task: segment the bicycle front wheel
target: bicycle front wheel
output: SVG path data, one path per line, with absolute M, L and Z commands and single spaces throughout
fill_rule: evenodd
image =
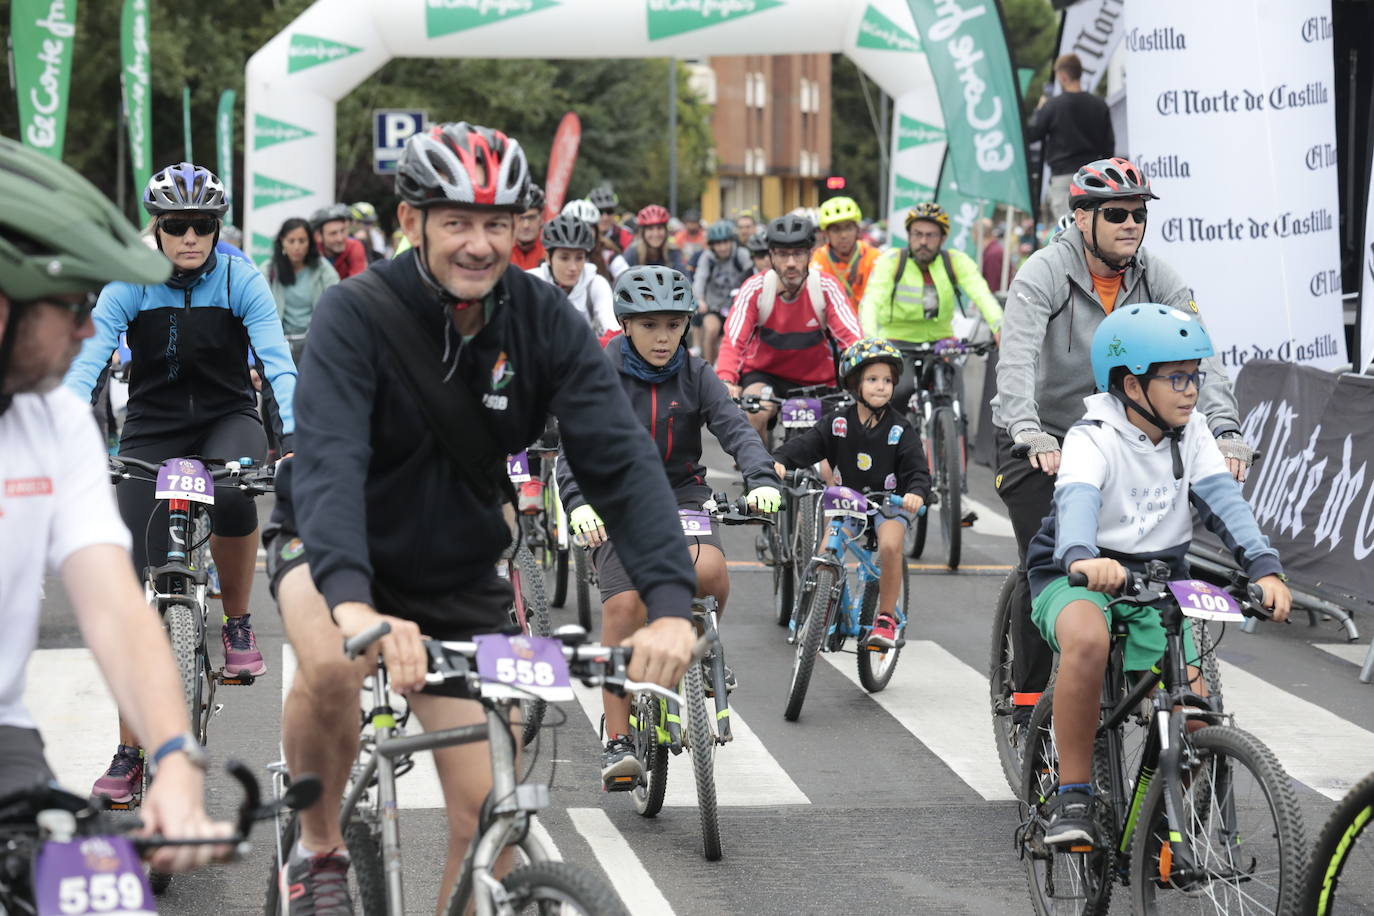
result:
M 797 721 L 802 709 L 818 652 L 825 633 L 832 590 L 835 582 L 836 570 L 828 565 L 816 565 L 813 577 L 813 584 L 809 592 L 804 587 L 796 633 L 796 649 L 784 716 L 787 721 Z
M 569 551 L 554 547 L 554 589 L 550 602 L 551 606 L 561 608 L 566 604 L 569 578 Z
M 1329 817 L 1318 839 L 1309 867 L 1301 912 L 1321 916 L 1350 916 L 1374 912 L 1374 772 L 1353 788 L 1338 804 Z
M 514 565 L 520 580 L 520 599 L 522 603 L 526 631 L 535 636 L 548 637 L 552 632 L 542 570 L 525 543 L 519 543 L 514 559 Z M 527 699 L 521 701 L 523 746 L 529 746 L 537 735 L 545 715 L 547 704 L 543 699 Z
M 864 688 L 871 693 L 880 691 L 886 687 L 894 672 L 901 650 L 901 646 L 889 649 L 859 645 L 857 649 L 857 662 L 860 681 Z M 870 631 L 877 612 L 880 588 L 878 580 L 869 580 L 865 587 L 860 618 L 861 640 Z M 902 586 L 900 600 L 902 613 L 910 626 L 909 594 L 906 558 L 902 557 Z
M 643 783 L 631 791 L 637 813 L 645 817 L 655 817 L 662 807 L 666 788 L 669 757 L 668 748 L 658 741 L 658 725 L 663 702 L 652 695 L 641 695 L 636 699 L 633 709 L 635 720 L 632 724 L 634 728 L 635 751 L 645 771 Z
M 786 626 L 791 618 L 795 596 L 795 565 L 797 557 L 792 540 L 791 521 L 798 504 L 795 498 L 789 497 L 782 510 L 778 513 L 776 526 L 768 532 L 767 536 L 773 545 L 774 563 L 772 569 L 775 617 L 779 626 Z
M 1186 736 L 1181 758 L 1183 773 L 1181 824 L 1170 825 L 1164 812 L 1168 780 L 1158 775 L 1146 794 L 1132 846 L 1133 908 L 1139 914 L 1227 913 L 1282 914 L 1297 913 L 1307 848 L 1300 810 L 1291 781 L 1271 751 L 1254 736 L 1231 726 L 1210 726 Z M 1190 866 L 1174 853 L 1178 836 L 1185 837 L 1195 860 Z
M 574 556 L 574 575 L 576 582 L 576 603 L 578 619 L 578 624 L 589 634 L 592 626 L 590 596 L 590 561 L 588 549 L 580 546 L 573 546 L 571 550 Z
M 682 710 L 686 718 L 685 729 L 688 740 L 688 750 L 694 773 L 702 833 L 704 857 L 710 861 L 718 860 L 722 855 L 714 774 L 715 736 L 711 723 L 711 713 L 706 700 L 701 665 L 694 663 L 689 665 L 683 681 L 685 705 Z
M 961 556 L 962 524 L 961 504 L 963 467 L 957 421 L 951 408 L 936 408 L 932 424 L 932 450 L 935 454 L 934 484 L 939 496 L 938 510 L 940 519 L 940 527 L 946 550 L 947 564 L 951 570 L 958 568 Z
M 1014 643 L 1012 637 L 1012 598 L 1019 570 L 1014 569 L 1008 575 L 1000 588 L 994 614 L 991 638 L 991 656 L 989 664 L 989 695 L 995 743 L 1006 780 L 1012 791 L 1019 794 L 1022 786 L 1022 767 L 1024 748 L 1024 733 L 1016 724 L 1012 673 L 1014 658 Z
M 587 916 L 629 916 L 629 912 L 614 890 L 600 877 L 571 863 L 550 861 L 529 864 L 515 869 L 501 883 L 509 896 L 510 911 L 516 913 L 543 914 L 547 913 L 580 914 Z
M 164 611 L 164 617 L 193 731 L 200 743 L 205 744 L 207 717 L 204 709 L 206 688 L 205 653 L 196 616 L 198 611 L 190 606 L 177 603 L 168 605 Z

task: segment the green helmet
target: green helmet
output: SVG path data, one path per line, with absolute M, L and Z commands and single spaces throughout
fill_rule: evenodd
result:
M 6 138 L 0 138 L 0 237 L 0 293 L 17 302 L 95 290 L 114 280 L 143 285 L 162 283 L 170 275 L 172 264 L 162 253 L 148 248 L 135 229 L 103 194 L 73 169 Z

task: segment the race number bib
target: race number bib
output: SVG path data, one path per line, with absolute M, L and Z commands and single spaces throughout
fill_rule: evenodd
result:
M 214 504 L 214 483 L 210 472 L 202 462 L 192 458 L 173 458 L 163 462 L 157 475 L 155 494 L 155 499 L 176 499 Z
M 697 537 L 711 534 L 712 529 L 710 514 L 704 510 L 680 509 L 679 514 L 684 535 Z
M 562 643 L 555 639 L 525 635 L 507 636 L 499 634 L 477 635 L 474 640 L 477 644 L 476 661 L 483 696 L 497 698 L 527 698 L 532 695 L 552 702 L 565 702 L 574 699 L 569 670 L 562 652 Z
M 129 838 L 121 836 L 81 838 L 66 842 L 46 842 L 40 850 L 34 868 L 34 887 L 38 916 L 82 916 L 86 914 L 117 914 L 121 916 L 153 916 L 155 910 L 154 899 L 137 852 Z
M 1242 623 L 1245 618 L 1239 606 L 1232 596 L 1221 588 L 1200 580 L 1169 581 L 1168 587 L 1178 601 L 1183 613 L 1187 616 L 1202 619 Z
M 506 463 L 507 474 L 512 483 L 522 483 L 531 480 L 527 451 L 523 451 L 515 455 L 508 456 Z
M 824 492 L 822 498 L 823 514 L 827 517 L 845 517 L 863 519 L 867 519 L 869 504 L 865 496 L 857 491 L 846 487 L 828 487 Z
M 806 398 L 787 398 L 781 406 L 781 423 L 786 428 L 809 428 L 817 423 L 821 415 L 822 406 L 820 399 Z

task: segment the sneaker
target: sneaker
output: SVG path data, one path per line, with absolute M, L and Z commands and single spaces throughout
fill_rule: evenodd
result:
M 773 566 L 776 562 L 773 553 L 771 540 L 765 534 L 761 533 L 756 536 L 755 548 L 757 560 L 766 566 Z
M 348 887 L 347 875 L 349 868 L 349 858 L 331 853 L 301 857 L 291 856 L 284 874 L 281 895 L 287 902 L 287 910 L 290 916 L 352 916 L 354 911 Z
M 1050 816 L 1045 830 L 1044 841 L 1047 845 L 1095 845 L 1095 834 L 1092 816 L 1093 796 L 1086 791 L 1072 790 L 1057 795 L 1050 801 Z
M 518 495 L 518 511 L 522 514 L 533 515 L 541 511 L 543 507 L 543 485 L 541 480 L 531 479 L 520 484 Z
M 91 791 L 91 796 L 106 796 L 114 804 L 133 804 L 141 794 L 144 763 L 140 747 L 120 745 L 108 769 L 95 783 Z
M 896 622 L 890 615 L 882 614 L 877 617 L 868 636 L 863 642 L 863 646 L 888 649 L 895 648 L 897 641 Z
M 262 655 L 258 648 L 250 621 L 250 614 L 245 614 L 240 617 L 227 617 L 222 628 L 222 639 L 225 661 L 224 668 L 227 673 L 236 674 L 248 674 L 255 677 L 264 675 L 267 669 Z
M 606 743 L 603 753 L 601 775 L 605 791 L 625 791 L 633 789 L 642 783 L 644 773 L 642 764 L 635 755 L 633 744 L 624 736 L 613 738 Z
M 705 696 L 710 698 L 715 696 L 714 681 L 709 662 L 704 658 L 701 663 Z M 738 683 L 735 675 L 730 666 L 724 665 L 724 671 L 727 694 L 732 693 L 737 689 Z
M 222 598 L 222 591 L 219 574 L 216 565 L 211 561 L 206 570 L 207 576 L 207 596 L 213 598 Z

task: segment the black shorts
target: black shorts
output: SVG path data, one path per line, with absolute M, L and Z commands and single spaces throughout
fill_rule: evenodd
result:
M 502 631 L 511 627 L 514 596 L 510 582 L 493 568 L 488 576 L 466 584 L 450 593 L 424 594 L 396 589 L 374 577 L 372 584 L 373 605 L 378 612 L 416 622 L 425 636 L 445 641 L 468 641 L 475 635 Z M 300 538 L 286 527 L 273 526 L 265 531 L 266 570 L 272 597 L 276 599 L 280 582 L 286 573 L 299 566 L 308 564 L 308 554 Z
M 0 726 L 0 797 L 43 783 L 50 782 L 55 778 L 44 757 L 44 743 L 39 732 L 33 729 L 14 726 Z
M 755 370 L 750 370 L 741 375 L 739 385 L 741 389 L 746 389 L 749 385 L 761 383 L 769 386 L 773 389 L 773 397 L 780 399 L 785 399 L 798 389 L 811 386 L 804 384 L 785 380 L 771 374 Z
M 120 455 L 153 462 L 184 456 L 195 456 L 231 460 L 247 457 L 260 464 L 265 459 L 267 444 L 262 422 L 255 413 L 235 413 L 221 417 L 195 431 L 144 436 L 126 427 L 119 451 Z M 168 528 L 166 502 L 154 499 L 154 482 L 131 479 L 123 482 L 115 489 L 121 518 L 132 533 L 132 553 L 136 573 L 141 579 L 146 566 L 162 566 L 166 561 L 167 532 Z M 258 528 L 258 516 L 252 499 L 237 488 L 220 487 L 215 490 L 215 503 L 209 509 L 213 534 L 226 537 L 241 537 L 253 534 Z

